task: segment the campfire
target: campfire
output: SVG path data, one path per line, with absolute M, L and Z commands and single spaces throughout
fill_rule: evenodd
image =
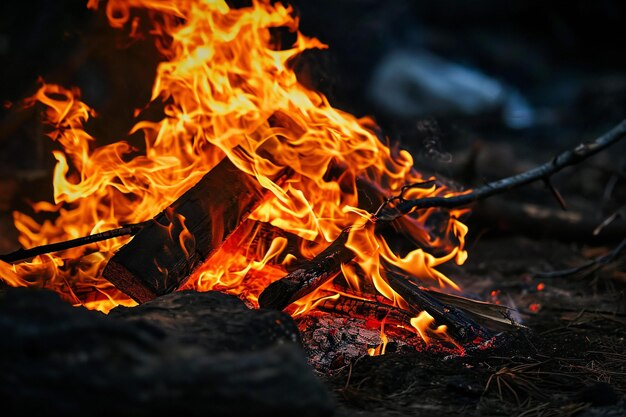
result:
M 377 346 L 369 348 L 370 354 L 384 353 L 389 332 L 415 346 L 437 342 L 462 353 L 464 343 L 488 340 L 491 335 L 454 305 L 454 297 L 441 293 L 460 292 L 460 288 L 436 268 L 447 262 L 463 263 L 467 255 L 463 245 L 467 229 L 461 219 L 466 210 L 430 208 L 394 215 L 401 201 L 453 195 L 457 193 L 435 178 L 422 176 L 413 166 L 413 159 L 407 151 L 388 147 L 377 134 L 375 122 L 334 109 L 323 95 L 300 84 L 293 67 L 301 52 L 327 46 L 298 32 L 298 20 L 290 6 L 254 1 L 251 7 L 229 8 L 224 2 L 206 1 L 177 2 L 110 0 L 104 4 L 90 0 L 88 8 L 105 10 L 110 26 L 128 32 L 128 37 L 151 36 L 162 56 L 153 85 L 151 101 L 138 111 L 130 134 L 141 133 L 145 143 L 117 142 L 102 146 L 84 128 L 86 122 L 97 113 L 80 99 L 80 90 L 42 82 L 38 92 L 24 104 L 42 107 L 50 138 L 61 147 L 55 151 L 54 202 L 33 203 L 35 212 L 54 214 L 54 218 L 41 223 L 24 213 L 15 213 L 15 226 L 20 232 L 20 244 L 28 248 L 100 234 L 109 239 L 39 256 L 13 265 L 2 264 L 1 276 L 9 285 L 50 288 L 74 305 L 107 312 L 118 305 L 133 306 L 177 290 L 220 291 L 235 295 L 252 307 L 285 309 L 304 326 L 310 325 L 312 317 L 331 315 L 360 319 L 366 328 L 376 328 Z M 162 106 L 162 119 L 155 121 L 142 119 L 145 109 Z M 296 39 L 286 44 L 275 31 L 285 27 Z M 504 307 L 487 313 L 511 324 Z
M 51 165 L 44 175 L 52 193 L 31 200 L 3 197 L 0 230 L 14 232 L 0 238 L 0 336 L 3 410 L 10 415 L 138 415 L 143 416 L 196 415 L 261 416 L 394 415 L 423 409 L 443 415 L 571 415 L 590 408 L 589 415 L 607 414 L 593 407 L 625 405 L 624 316 L 624 203 L 623 158 L 618 151 L 573 173 L 574 189 L 558 174 L 626 138 L 626 120 L 589 142 L 553 154 L 574 130 L 570 126 L 545 150 L 527 139 L 555 134 L 554 118 L 573 113 L 541 107 L 497 75 L 461 64 L 431 46 L 408 51 L 390 41 L 380 62 L 374 63 L 363 96 L 381 105 L 377 121 L 336 108 L 312 81 L 328 46 L 308 33 L 304 2 L 292 6 L 271 0 L 88 0 L 84 12 L 93 17 L 87 26 L 107 41 L 84 40 L 68 67 L 99 71 L 86 57 L 102 45 L 114 45 L 106 60 L 123 53 L 153 55 L 154 66 L 120 63 L 110 78 L 119 81 L 119 70 L 145 78 L 152 91 L 136 106 L 143 94 L 104 92 L 115 107 L 134 109 L 112 118 L 91 87 L 106 85 L 104 80 L 84 82 L 75 77 L 83 92 L 49 70 L 28 78 L 33 85 L 5 107 L 8 123 L 0 117 L 0 136 L 19 142 L 24 125 L 38 126 L 25 136 L 49 145 Z M 423 112 L 446 108 L 448 117 L 484 118 L 491 127 L 494 106 L 502 112 L 494 149 L 477 138 L 467 147 L 464 135 L 476 132 L 465 124 L 452 141 L 465 150 L 440 150 L 438 121 L 422 120 Z M 0 189 L 32 190 L 31 184 L 0 176 Z M 437 95 L 433 84 L 459 89 L 460 102 Z M 423 140 L 423 152 L 403 136 L 404 122 Z M 517 199 L 505 200 L 497 195 L 533 183 Z M 481 159 L 495 162 L 493 175 L 480 174 Z M 403 94 L 404 85 L 425 101 L 424 107 Z M 379 31 L 387 17 L 377 16 L 373 31 Z M 440 153 L 449 156 L 438 162 L 424 160 Z M 393 1 L 383 7 L 406 7 Z M 0 55 L 6 45 L 0 32 Z M 359 106 L 345 105 L 359 115 Z

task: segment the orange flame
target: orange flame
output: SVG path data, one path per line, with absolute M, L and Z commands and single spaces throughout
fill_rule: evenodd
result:
M 430 283 L 457 288 L 456 284 L 434 268 L 451 260 L 462 263 L 466 256 L 463 245 L 467 229 L 457 218 L 463 212 L 452 210 L 446 230 L 433 231 L 433 236 L 415 236 L 445 255 L 435 256 L 419 248 L 403 256 L 396 255 L 381 236 L 374 234 L 370 214 L 358 209 L 357 176 L 366 177 L 396 195 L 405 184 L 425 180 L 413 170 L 413 157 L 403 149 L 394 153 L 373 134 L 374 122 L 333 108 L 324 95 L 300 85 L 290 63 L 297 55 L 310 48 L 327 48 L 319 40 L 301 35 L 292 8 L 266 0 L 253 1 L 251 6 L 234 10 L 220 0 L 108 0 L 105 10 L 112 27 L 137 33 L 136 9 L 142 9 L 152 16 L 150 31 L 164 60 L 158 68 L 150 100 L 165 103 L 164 118 L 158 122 L 138 120 L 130 133 L 142 132 L 146 142 L 137 150 L 123 140 L 101 147 L 82 127 L 96 113 L 80 100 L 80 91 L 44 83 L 27 104 L 43 104 L 46 121 L 54 128 L 50 136 L 62 149 L 53 153 L 57 161 L 54 173 L 54 203 L 40 202 L 33 205 L 35 212 L 55 213 L 55 220 L 41 223 L 18 211 L 13 215 L 23 248 L 84 236 L 152 218 L 185 192 L 225 156 L 274 195 L 250 216 L 317 244 L 301 248 L 303 253 L 311 257 L 323 250 L 345 227 L 353 226 L 347 246 L 356 253 L 358 266 L 379 292 L 400 306 L 405 302 L 385 283 L 382 262 L 390 263 Z M 129 238 L 121 237 L 56 254 L 44 255 L 16 265 L 0 264 L 1 279 L 13 286 L 38 286 L 53 289 L 74 304 L 106 312 L 117 305 L 135 305 L 132 301 L 100 276 L 107 261 Z M 284 276 L 284 268 L 269 263 L 285 250 L 285 241 L 278 236 L 259 260 L 251 261 L 244 246 L 221 248 L 208 264 L 199 269 L 185 287 L 204 291 L 216 288 L 237 294 L 255 305 L 260 292 L 271 282 Z M 294 44 L 282 48 L 270 34 L 272 28 L 285 27 L 298 35 Z M 443 186 L 410 190 L 405 198 L 419 198 L 450 193 Z M 282 187 L 270 179 L 286 166 L 295 173 Z M 352 288 L 359 291 L 360 281 L 347 265 L 342 270 Z M 347 168 L 339 179 L 329 180 L 325 175 L 333 164 Z M 188 231 L 179 240 L 185 250 L 194 246 Z M 313 293 L 299 314 L 315 306 Z M 423 224 L 432 209 L 414 215 Z M 87 7 L 97 10 L 100 1 L 90 0 Z

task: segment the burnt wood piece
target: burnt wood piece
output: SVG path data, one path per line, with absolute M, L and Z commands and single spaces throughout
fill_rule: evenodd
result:
M 388 270 L 385 273 L 385 278 L 394 291 L 396 292 L 407 302 L 414 312 L 418 313 L 423 310 L 430 314 L 434 319 L 436 323 L 446 325 L 450 334 L 454 339 L 463 343 L 470 342 L 478 338 L 489 338 L 493 335 L 487 330 L 477 323 L 461 310 L 451 306 L 444 304 L 418 286 L 413 281 L 412 277 L 392 271 Z
M 354 298 L 342 295 L 338 298 L 329 298 L 322 301 L 316 305 L 316 309 L 330 314 L 358 318 L 373 322 L 405 326 L 406 329 L 411 329 L 410 320 L 413 316 L 408 312 L 388 304 L 377 297 L 372 299 Z
M 158 296 L 172 292 L 184 284 L 193 270 L 213 254 L 216 249 L 231 235 L 249 214 L 264 198 L 266 190 L 260 186 L 256 179 L 238 169 L 229 159 L 225 158 L 198 182 L 171 205 L 159 214 L 112 257 L 102 275 L 119 289 L 140 303 L 145 302 Z M 277 181 L 288 174 L 285 170 L 273 180 Z
M 445 293 L 429 289 L 422 288 L 422 291 L 434 298 L 446 306 L 452 307 L 461 310 L 468 316 L 483 326 L 496 331 L 508 331 L 518 329 L 525 329 L 525 326 L 515 321 L 512 315 L 513 309 L 506 306 L 485 302 Z
M 300 263 L 298 268 L 283 278 L 269 285 L 259 296 L 259 305 L 265 308 L 282 309 L 318 288 L 333 278 L 340 272 L 341 264 L 354 260 L 355 254 L 345 246 L 350 229 L 345 229 L 325 250 L 309 261 Z M 357 177 L 356 181 L 359 198 L 359 207 L 374 213 L 380 205 L 387 198 L 386 191 L 376 184 L 364 177 Z M 428 233 L 415 219 L 405 216 L 394 222 L 381 222 L 376 225 L 376 233 L 388 232 L 394 228 L 399 232 L 413 240 L 428 242 Z M 329 178 L 337 178 L 345 167 L 337 165 L 332 167 L 328 174 Z M 385 209 L 380 214 L 385 215 L 395 209 Z
M 164 296 L 135 308 L 114 309 L 109 315 L 70 306 L 51 291 L 11 288 L 0 294 L 0 368 L 0 394 L 3 416 L 56 415 L 68 417 L 79 416 L 238 416 L 243 417 L 290 416 L 332 416 L 333 398 L 309 367 L 304 353 L 296 342 L 298 330 L 292 318 L 281 312 L 249 309 L 236 297 L 216 292 L 178 292 Z
M 315 257 L 281 279 L 270 284 L 258 297 L 259 307 L 282 310 L 290 304 L 319 288 L 323 284 L 334 278 L 340 271 L 342 263 L 348 262 L 354 258 L 354 253 L 344 246 L 350 233 L 345 229 L 328 247 Z

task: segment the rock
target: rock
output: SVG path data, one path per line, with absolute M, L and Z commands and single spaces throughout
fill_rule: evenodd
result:
M 133 308 L 119 307 L 110 311 L 110 316 L 133 322 L 148 322 L 184 344 L 199 345 L 213 352 L 244 352 L 268 347 L 276 344 L 291 343 L 301 344 L 297 326 L 288 314 L 277 311 L 264 309 L 256 310 L 247 308 L 241 300 L 233 296 L 218 292 L 209 292 L 183 291 L 166 295 Z
M 4 416 L 49 414 L 66 416 L 103 415 L 164 416 L 178 415 L 189 416 L 319 416 L 332 414 L 334 400 L 312 373 L 300 348 L 293 342 L 295 325 L 288 316 L 281 313 L 250 310 L 234 297 L 218 293 L 174 293 L 133 309 L 120 309 L 109 316 L 67 305 L 52 292 L 9 288 L 0 297 L 0 347 L 3 353 L 0 359 L 0 393 Z

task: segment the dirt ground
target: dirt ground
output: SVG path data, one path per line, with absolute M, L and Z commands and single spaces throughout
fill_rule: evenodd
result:
M 513 334 L 501 335 L 496 347 L 482 351 L 474 351 L 463 357 L 446 356 L 435 351 L 410 354 L 389 354 L 378 357 L 364 357 L 327 379 L 339 398 L 342 409 L 340 415 L 378 416 L 414 415 L 591 416 L 620 416 L 626 413 L 624 398 L 626 391 L 626 323 L 623 276 L 616 265 L 608 265 L 600 271 L 558 278 L 537 278 L 532 271 L 543 270 L 550 265 L 556 268 L 582 261 L 584 249 L 577 245 L 550 241 L 538 241 L 521 236 L 482 240 L 477 243 L 467 264 L 457 271 L 455 278 L 467 283 L 467 288 L 476 288 L 489 300 L 492 290 L 496 298 L 516 305 L 528 330 Z

